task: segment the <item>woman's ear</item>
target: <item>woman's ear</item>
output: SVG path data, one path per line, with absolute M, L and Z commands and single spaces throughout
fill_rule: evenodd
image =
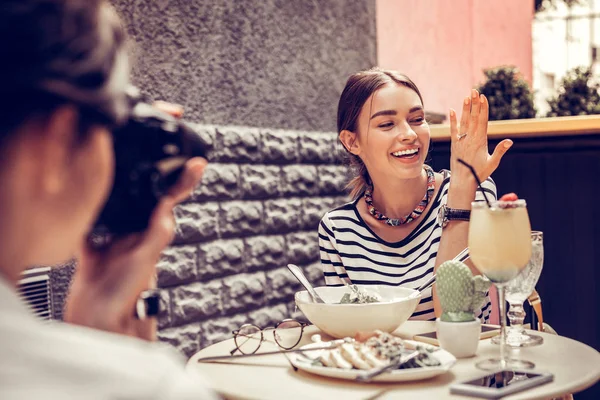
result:
M 339 135 L 340 140 L 343 145 L 350 153 L 358 156 L 360 152 L 360 147 L 358 142 L 356 133 L 352 132 L 348 130 L 342 130 Z

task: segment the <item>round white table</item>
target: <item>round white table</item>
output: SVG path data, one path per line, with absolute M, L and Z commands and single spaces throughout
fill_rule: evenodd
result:
M 468 399 L 469 397 L 451 394 L 448 387 L 453 383 L 460 382 L 485 374 L 474 365 L 478 360 L 499 356 L 499 346 L 490 343 L 490 339 L 480 341 L 476 357 L 461 359 L 446 373 L 428 380 L 400 383 L 361 383 L 318 376 L 300 370 L 294 371 L 286 357 L 281 354 L 251 357 L 224 362 L 198 363 L 197 358 L 210 356 L 227 355 L 235 346 L 232 338 L 210 346 L 198 352 L 188 361 L 187 368 L 201 373 L 218 393 L 228 399 L 286 399 L 341 399 L 346 400 L 363 399 Z M 524 399 L 552 398 L 586 389 L 600 380 L 600 353 L 587 345 L 565 337 L 536 332 L 544 338 L 543 345 L 514 351 L 513 357 L 519 357 L 535 362 L 537 370 L 554 373 L 554 381 L 504 398 L 513 400 Z M 411 339 L 416 334 L 435 330 L 434 322 L 408 321 L 393 333 L 405 339 Z M 309 343 L 311 335 L 321 333 L 314 325 L 306 328 L 300 346 Z M 265 341 L 258 352 L 277 350 L 277 346 Z

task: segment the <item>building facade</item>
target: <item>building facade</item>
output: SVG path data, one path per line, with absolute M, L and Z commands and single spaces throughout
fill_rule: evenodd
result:
M 402 71 L 414 80 L 424 96 L 426 110 L 446 114 L 450 107 L 460 111 L 462 98 L 472 89 L 484 81 L 483 70 L 501 65 L 513 65 L 519 68 L 525 80 L 532 83 L 532 52 L 531 25 L 534 14 L 533 0 L 455 0 L 451 1 L 429 0 L 377 0 L 377 46 L 378 62 L 381 67 Z
M 537 13 L 533 22 L 533 85 L 536 107 L 540 115 L 545 115 L 549 110 L 547 99 L 554 96 L 562 78 L 571 70 L 576 67 L 591 67 L 595 75 L 598 76 L 598 60 L 600 56 L 600 0 L 587 0 L 570 8 L 561 2 L 557 2 L 555 7 Z

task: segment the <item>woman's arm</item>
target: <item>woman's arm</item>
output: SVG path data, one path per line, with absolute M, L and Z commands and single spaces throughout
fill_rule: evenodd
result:
M 169 195 L 162 198 L 152 215 L 148 230 L 139 234 L 133 234 L 117 240 L 107 248 L 99 251 L 88 246 L 83 246 L 71 287 L 66 301 L 64 321 L 93 328 L 140 338 L 152 341 L 156 339 L 156 322 L 154 318 L 139 320 L 134 315 L 135 305 L 141 292 L 155 285 L 154 278 L 156 271 L 155 266 L 159 259 L 161 251 L 171 243 L 174 234 L 175 222 L 173 215 L 173 207 L 187 197 L 200 180 L 206 163 L 203 159 L 195 158 L 186 162 L 186 168 L 179 181 L 172 189 Z
M 443 230 L 435 262 L 434 273 L 435 274 L 439 265 L 445 261 L 452 259 L 465 248 L 468 247 L 468 235 L 469 221 L 455 221 L 449 221 Z M 451 208 L 471 210 L 471 203 L 475 198 L 475 192 L 477 185 L 469 181 L 463 183 L 451 176 L 447 202 L 447 206 Z M 434 283 L 432 294 L 433 298 L 434 310 L 436 317 L 440 317 L 441 313 L 441 307 L 439 299 L 437 295 L 436 286 Z M 480 274 L 469 260 L 466 263 L 471 269 L 474 274 Z
M 453 259 L 456 255 L 468 246 L 468 235 L 469 221 L 449 221 L 443 231 L 438 251 L 434 270 L 437 271 L 437 267 L 442 263 L 447 260 Z M 472 192 L 470 187 L 465 188 L 453 186 L 452 177 L 451 177 L 448 197 L 447 206 L 451 208 L 464 209 L 471 209 L 471 203 L 473 200 L 480 201 L 484 200 L 482 191 L 475 188 L 475 193 Z M 482 188 L 486 193 L 489 200 L 496 200 L 496 186 L 492 179 L 488 178 L 486 181 L 482 182 Z M 434 284 L 433 293 L 434 309 L 438 318 L 439 300 L 436 293 Z M 474 275 L 481 274 L 469 259 L 464 263 L 470 268 Z
M 64 321 L 98 329 L 140 338 L 152 341 L 156 340 L 157 322 L 155 318 L 140 320 L 134 316 L 135 305 L 141 292 L 147 289 L 156 287 L 156 267 L 161 251 L 171 243 L 174 234 L 175 224 L 173 213 L 173 207 L 188 197 L 199 182 L 206 164 L 206 160 L 194 157 L 186 163 L 185 168 L 179 180 L 161 200 L 154 211 L 147 231 L 139 234 L 133 234 L 115 241 L 108 248 L 97 251 L 84 244 L 78 260 L 78 264 L 66 303 Z M 176 117 L 181 117 L 183 111 L 181 107 L 172 103 L 156 102 L 156 107 Z
M 472 202 L 476 197 L 477 182 L 469 170 L 458 162 L 459 158 L 471 165 L 477 173 L 480 181 L 485 181 L 498 166 L 502 157 L 512 145 L 512 141 L 506 139 L 496 146 L 491 156 L 488 151 L 488 144 L 487 133 L 489 105 L 485 96 L 479 94 L 476 90 L 472 90 L 471 96 L 464 99 L 460 125 L 458 127 L 456 112 L 450 109 L 451 148 L 451 176 L 447 202 L 447 206 L 451 208 L 470 210 Z M 435 263 L 434 274 L 440 264 L 451 259 L 468 246 L 468 235 L 469 221 L 450 221 L 443 231 Z M 433 291 L 434 312 L 437 318 L 441 315 L 441 308 L 434 284 Z M 475 275 L 480 273 L 469 260 L 467 264 Z

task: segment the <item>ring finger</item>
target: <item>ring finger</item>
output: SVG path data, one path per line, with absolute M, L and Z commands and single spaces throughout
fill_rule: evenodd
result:
M 467 134 L 469 126 L 469 118 L 471 107 L 471 100 L 470 95 L 464 98 L 460 124 L 459 128 L 458 139 L 462 138 Z

